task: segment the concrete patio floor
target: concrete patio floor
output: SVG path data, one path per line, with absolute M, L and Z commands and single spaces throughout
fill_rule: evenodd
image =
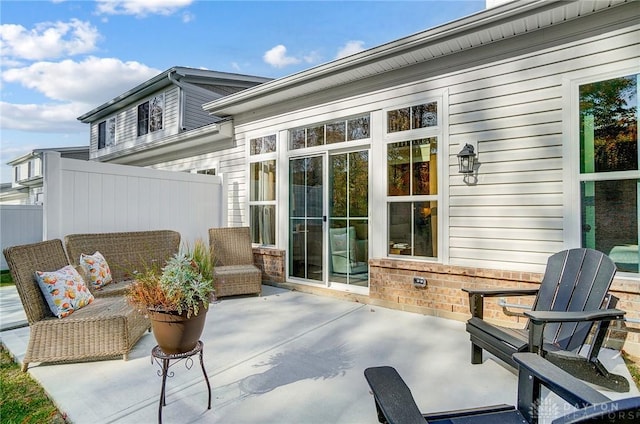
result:
M 396 367 L 411 389 L 422 411 L 435 411 L 502 403 L 516 404 L 516 373 L 487 354 L 483 365 L 470 365 L 470 346 L 464 323 L 342 300 L 263 286 L 263 296 L 224 299 L 210 306 L 203 336 L 205 365 L 212 388 L 212 410 L 206 410 L 207 392 L 199 364 L 187 369 L 184 361 L 171 366 L 174 376 L 167 380 L 167 404 L 163 409 L 163 422 L 170 423 L 377 423 L 373 399 L 363 375 L 364 368 L 386 364 Z M 148 332 L 136 345 L 125 362 L 121 359 L 71 364 L 33 364 L 28 371 L 44 388 L 73 423 L 157 423 L 160 387 L 159 366 L 151 360 L 150 353 L 155 344 L 154 336 Z M 23 358 L 29 335 L 28 327 L 1 331 L 1 341 L 19 361 Z M 12 327 L 10 320 L 20 320 L 19 311 L 12 310 L 7 298 L 16 294 L 3 289 L 0 294 L 3 298 L 1 317 L 3 329 Z M 605 349 L 600 358 L 611 371 L 630 377 L 620 357 Z M 635 386 L 632 392 L 623 394 L 603 393 L 612 398 L 638 396 Z

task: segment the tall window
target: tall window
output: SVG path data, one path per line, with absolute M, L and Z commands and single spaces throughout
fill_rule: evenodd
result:
M 438 189 L 437 167 L 438 135 L 437 102 L 431 102 L 387 111 L 387 134 L 406 131 L 407 137 L 401 137 L 399 141 L 389 142 L 387 146 L 388 254 L 424 257 L 437 257 L 437 207 Z M 433 136 L 414 138 L 418 134 L 433 134 Z
M 140 136 L 159 130 L 163 128 L 164 95 L 163 93 L 159 95 L 154 97 L 150 100 L 139 105 L 137 109 L 138 136 Z
M 116 133 L 116 117 L 112 117 L 98 124 L 98 149 L 110 146 L 115 145 Z
M 253 243 L 265 245 L 275 245 L 276 199 L 276 134 L 263 137 L 250 139 L 249 143 L 250 155 L 250 186 L 249 201 L 250 223 Z
M 599 250 L 609 255 L 614 261 L 621 272 L 637 272 L 640 260 L 639 245 L 638 205 L 640 197 L 640 179 L 638 137 L 638 84 L 639 74 L 579 85 L 580 151 L 580 174 L 582 246 Z

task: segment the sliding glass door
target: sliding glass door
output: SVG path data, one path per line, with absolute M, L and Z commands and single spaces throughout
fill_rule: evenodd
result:
M 368 149 L 348 152 L 330 153 L 291 159 L 289 169 L 289 276 L 336 288 L 354 286 L 368 288 L 369 192 L 369 154 Z

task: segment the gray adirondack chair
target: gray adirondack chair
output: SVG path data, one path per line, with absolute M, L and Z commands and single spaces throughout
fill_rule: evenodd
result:
M 531 352 L 538 353 L 578 378 L 618 392 L 629 391 L 629 382 L 622 376 L 609 373 L 597 358 L 611 321 L 622 319 L 625 312 L 614 308 L 618 299 L 608 293 L 616 271 L 615 263 L 603 253 L 592 249 L 577 248 L 559 252 L 549 257 L 540 289 L 496 289 L 490 290 L 462 289 L 468 293 L 472 317 L 467 321 L 466 328 L 472 344 L 472 364 L 482 363 L 482 349 L 486 350 L 512 366 L 517 366 L 511 356 L 516 352 Z M 536 295 L 532 310 L 524 313 L 530 319 L 525 329 L 506 328 L 491 324 L 483 319 L 483 301 L 485 297 L 502 297 Z M 593 330 L 593 335 L 586 356 L 579 354 Z
M 391 424 L 450 424 L 454 423 L 477 424 L 536 424 L 539 420 L 538 408 L 543 402 L 541 387 L 545 386 L 578 410 L 553 420 L 552 424 L 587 423 L 636 423 L 640 413 L 640 397 L 633 397 L 614 401 L 557 367 L 538 355 L 531 353 L 515 353 L 512 360 L 519 367 L 518 382 L 518 397 L 517 406 L 503 404 L 459 410 L 423 414 L 417 406 L 409 388 L 394 368 L 387 366 L 367 368 L 364 373 L 374 398 L 379 422 Z

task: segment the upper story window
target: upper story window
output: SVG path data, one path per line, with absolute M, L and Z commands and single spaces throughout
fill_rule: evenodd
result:
M 116 118 L 112 117 L 98 124 L 98 150 L 109 146 L 115 145 L 116 133 Z
M 332 122 L 294 129 L 290 131 L 289 149 L 293 150 L 322 145 L 352 141 L 368 138 L 370 137 L 370 116 L 367 114 L 361 116 L 338 120 Z
M 276 195 L 276 160 L 275 155 L 277 147 L 277 138 L 274 134 L 268 136 L 253 138 L 249 140 L 250 161 L 249 166 L 249 204 L 250 226 L 252 234 L 252 242 L 263 245 L 275 245 L 277 200 Z
M 137 134 L 140 136 L 159 130 L 163 129 L 164 96 L 164 93 L 154 97 L 148 101 L 139 105 L 137 109 Z
M 437 232 L 438 178 L 438 141 L 440 130 L 438 126 L 437 102 L 430 102 L 421 105 L 405 107 L 386 111 L 387 134 L 394 134 L 386 145 L 387 180 L 388 254 L 422 257 L 438 257 Z M 395 134 L 405 130 L 404 134 Z
M 640 230 L 638 223 L 640 183 L 638 128 L 638 91 L 639 73 L 606 80 L 587 83 L 579 86 L 580 173 L 582 246 L 595 249 L 607 254 L 612 258 L 621 272 L 639 272 L 640 253 L 638 249 Z

